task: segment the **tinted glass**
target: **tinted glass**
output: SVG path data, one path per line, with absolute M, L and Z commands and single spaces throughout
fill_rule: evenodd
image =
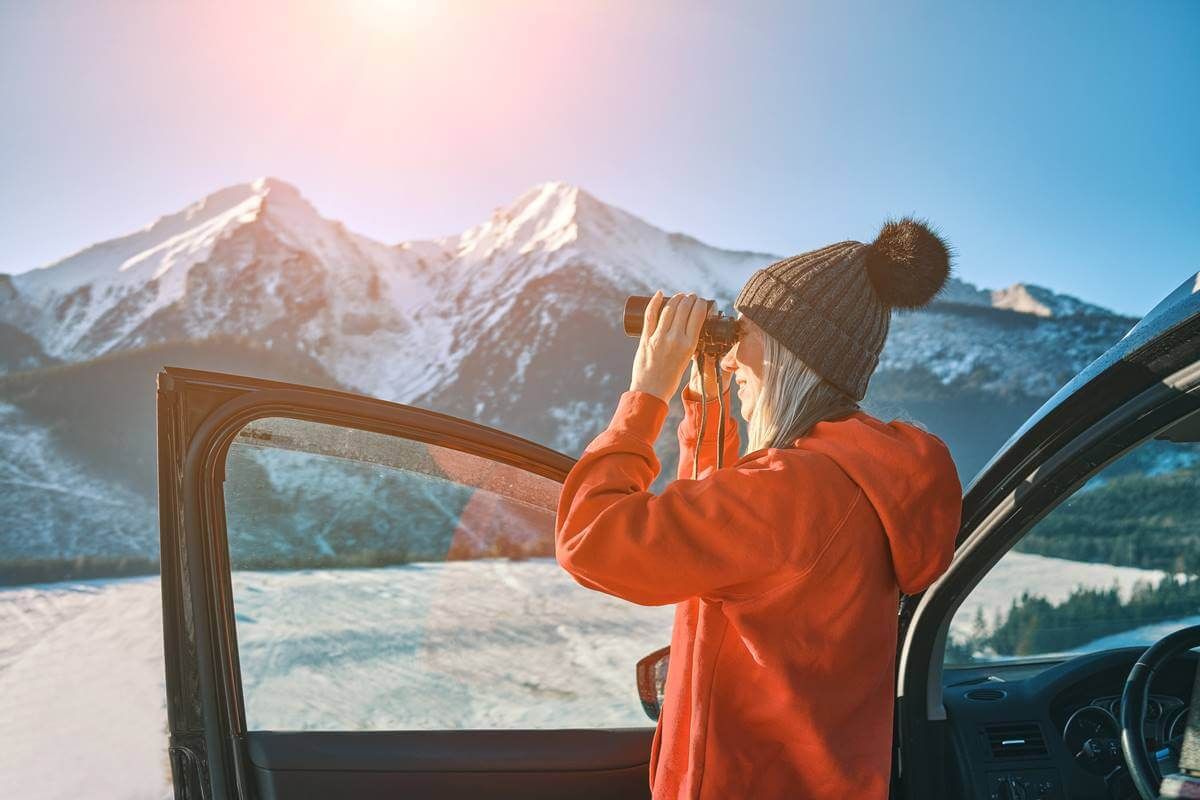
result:
M 671 608 L 644 608 L 580 587 L 553 560 L 553 527 L 560 484 L 524 470 L 451 449 L 343 427 L 277 418 L 255 421 L 242 430 L 229 451 L 224 492 L 244 698 L 249 730 L 395 730 L 412 729 L 617 727 L 646 725 L 635 684 L 635 662 L 670 638 Z
M 1200 623 L 1200 516 L 1195 512 L 1200 501 L 1200 447 L 1192 442 L 1148 441 L 1104 469 L 1037 523 L 976 587 L 954 617 L 945 661 L 950 665 L 1082 653 L 1130 645 L 1147 645 L 1178 628 Z

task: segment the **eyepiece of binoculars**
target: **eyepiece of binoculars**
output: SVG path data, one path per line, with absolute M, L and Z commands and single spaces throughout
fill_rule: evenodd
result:
M 698 352 L 715 355 L 722 355 L 730 349 L 742 334 L 742 327 L 736 318 L 726 316 L 718 309 L 713 316 L 712 311 L 717 305 L 715 300 L 708 300 L 700 299 L 709 304 L 710 314 L 702 327 L 698 345 Z M 628 297 L 625 302 L 623 316 L 623 327 L 627 336 L 641 337 L 646 308 L 652 298 L 648 296 L 634 295 Z

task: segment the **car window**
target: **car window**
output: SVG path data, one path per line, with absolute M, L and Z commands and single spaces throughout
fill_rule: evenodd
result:
M 1004 555 L 959 608 L 951 624 L 946 653 L 947 665 L 1085 653 L 1122 646 L 1150 644 L 1175 629 L 1200 623 L 1200 514 L 1200 447 L 1196 443 L 1149 440 L 1103 469 L 1029 530 L 1013 550 Z
M 560 483 L 516 467 L 443 447 L 350 428 L 283 418 L 257 420 L 241 430 L 228 452 L 224 492 L 241 681 L 249 730 L 388 730 L 629 727 L 646 725 L 636 689 L 635 662 L 670 639 L 671 609 L 642 607 L 581 587 L 557 565 L 553 555 L 553 528 Z

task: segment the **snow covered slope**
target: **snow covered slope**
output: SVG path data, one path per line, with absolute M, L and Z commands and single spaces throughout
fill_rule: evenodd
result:
M 29 333 L 50 355 L 67 360 L 84 360 L 106 353 L 165 341 L 208 338 L 217 334 L 253 336 L 268 344 L 277 338 L 336 367 L 342 375 L 362 376 L 365 362 L 384 362 L 384 355 L 445 346 L 445 331 L 434 323 L 413 327 L 409 320 L 430 300 L 426 262 L 407 247 L 389 247 L 347 231 L 342 224 L 322 219 L 294 187 L 274 179 L 263 179 L 214 193 L 177 214 L 162 218 L 138 233 L 89 248 L 56 264 L 11 277 L 15 295 L 0 304 L 0 319 Z
M 0 524 L 0 562 L 103 556 L 107 558 L 155 555 L 148 545 L 156 537 L 154 507 L 151 499 L 90 471 L 64 451 L 45 426 L 36 423 L 18 407 L 0 401 L 0 482 L 2 517 Z M 86 508 L 86 524 L 81 524 L 80 508 Z
M 965 380 L 990 392 L 1022 394 L 1033 397 L 1048 397 L 1123 336 L 1136 321 L 1112 313 L 1051 317 L 988 307 L 935 303 L 927 311 L 895 313 L 888 339 L 879 364 L 879 371 L 929 370 L 944 386 Z

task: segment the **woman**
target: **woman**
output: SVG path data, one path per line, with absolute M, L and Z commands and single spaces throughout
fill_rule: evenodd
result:
M 645 605 L 676 604 L 665 698 L 650 757 L 650 785 L 655 798 L 886 798 L 889 784 L 898 594 L 922 591 L 947 568 L 959 523 L 961 489 L 950 454 L 941 439 L 903 422 L 884 423 L 857 408 L 884 344 L 892 307 L 923 307 L 940 291 L 950 273 L 949 252 L 940 238 L 921 223 L 906 219 L 886 224 L 872 245 L 846 241 L 777 262 L 751 276 L 734 302 L 744 333 L 722 360 L 724 394 L 736 372 L 742 416 L 749 422 L 749 452 L 740 458 L 738 426 L 727 415 L 723 469 L 715 469 L 716 424 L 707 424 L 704 441 L 695 441 L 701 403 L 717 417 L 716 374 L 705 381 L 713 395 L 702 398 L 696 369 L 684 390 L 678 477 L 659 496 L 646 491 L 661 469 L 653 447 L 709 310 L 692 295 L 654 296 L 646 310 L 629 392 L 623 393 L 609 427 L 590 443 L 564 482 L 556 519 L 556 559 L 581 585 Z M 699 479 L 690 479 L 693 453 L 701 447 Z

